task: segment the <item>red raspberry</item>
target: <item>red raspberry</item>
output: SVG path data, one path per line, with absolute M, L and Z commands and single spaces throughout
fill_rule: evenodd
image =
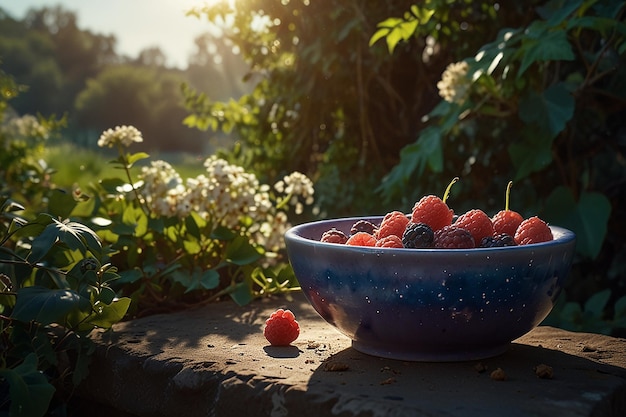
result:
M 401 238 L 393 234 L 378 240 L 377 241 L 375 246 L 377 247 L 396 248 L 402 248 L 404 247 Z
M 470 232 L 475 242 L 481 242 L 483 238 L 494 235 L 494 230 L 491 219 L 489 217 L 485 212 L 479 209 L 473 209 L 461 215 L 455 222 L 454 226 L 466 229 Z
M 415 205 L 412 212 L 411 223 L 425 223 L 434 231 L 438 230 L 451 224 L 453 216 L 453 212 L 442 199 L 433 195 L 429 195 L 421 198 Z
M 446 226 L 434 232 L 434 241 L 433 243 L 435 248 L 450 249 L 470 249 L 475 247 L 475 243 L 471 234 L 468 230 L 450 225 Z
M 379 240 L 388 236 L 394 235 L 401 238 L 409 222 L 409 218 L 403 213 L 399 211 L 392 211 L 386 215 L 381 222 L 376 235 Z
M 514 236 L 515 241 L 518 245 L 522 245 L 545 242 L 553 240 L 553 236 L 548 224 L 536 216 L 524 220 L 518 228 Z
M 349 237 L 343 232 L 335 228 L 332 228 L 322 234 L 320 241 L 330 243 L 345 244 Z
M 351 236 L 346 242 L 346 245 L 359 246 L 375 246 L 376 242 L 376 238 L 372 234 L 365 232 L 357 232 Z
M 511 236 L 514 236 L 517 229 L 523 220 L 523 217 L 518 213 L 509 209 L 510 197 L 510 193 L 512 186 L 512 181 L 509 181 L 507 185 L 505 196 L 505 208 L 496 214 L 492 219 L 495 234 L 507 234 Z
M 523 220 L 523 217 L 517 212 L 510 210 L 500 210 L 497 214 L 493 216 L 492 221 L 494 230 L 494 234 L 507 234 L 511 236 L 514 236 L 517 229 Z
M 266 320 L 264 331 L 265 338 L 274 346 L 287 346 L 297 339 L 300 331 L 298 322 L 296 321 L 293 313 L 289 310 L 278 309 L 271 314 L 270 318 Z

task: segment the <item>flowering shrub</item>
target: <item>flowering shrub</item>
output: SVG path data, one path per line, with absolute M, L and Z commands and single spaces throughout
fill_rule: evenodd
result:
M 228 294 L 239 304 L 246 304 L 255 297 L 278 292 L 287 292 L 298 287 L 284 256 L 283 234 L 289 226 L 288 215 L 302 212 L 305 206 L 312 205 L 314 191 L 310 179 L 298 172 L 286 176 L 272 187 L 260 183 L 256 176 L 215 156 L 208 157 L 205 162 L 206 172 L 194 178 L 183 179 L 170 164 L 159 159 L 143 166 L 135 179 L 132 173 L 138 162 L 150 157 L 144 153 L 129 153 L 128 146 L 143 139 L 141 133 L 132 126 L 121 126 L 104 132 L 98 142 L 99 146 L 117 148 L 119 157 L 113 162 L 126 174 L 123 178 L 104 179 L 91 190 L 95 195 L 92 211 L 86 216 L 110 249 L 111 262 L 120 269 L 119 291 L 133 298 L 133 312 L 139 314 L 174 308 L 191 303 L 206 302 Z
M 0 193 L 9 194 L 30 206 L 34 204 L 39 205 L 44 198 L 46 193 L 51 187 L 49 182 L 51 171 L 40 157 L 45 145 L 54 131 L 65 123 L 63 119 L 59 120 L 39 118 L 29 115 L 17 117 L 7 112 L 0 112 L 0 176 L 3 180 L 0 184 Z
M 467 62 L 461 61 L 462 62 L 448 64 L 448 66 L 442 75 L 442 79 L 436 84 L 439 90 L 439 94 L 446 102 L 462 104 L 466 99 L 471 86 L 471 80 L 467 78 L 468 66 Z

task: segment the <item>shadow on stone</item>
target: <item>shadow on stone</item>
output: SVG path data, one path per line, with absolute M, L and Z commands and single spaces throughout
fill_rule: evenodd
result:
M 359 352 L 352 348 L 345 349 L 331 356 L 312 373 L 306 392 L 315 398 L 318 407 L 330 407 L 335 414 L 360 415 L 456 415 L 495 415 L 505 409 L 508 417 L 570 415 L 626 416 L 626 373 L 624 369 L 555 350 L 521 344 L 513 343 L 508 351 L 499 356 L 479 361 L 457 362 L 407 362 L 374 357 Z M 534 369 L 543 363 L 553 368 L 554 376 L 550 379 L 538 377 Z M 507 374 L 504 381 L 492 379 L 490 373 L 500 367 Z
M 273 358 L 294 358 L 298 357 L 301 351 L 298 347 L 290 345 L 291 346 L 274 346 L 268 345 L 263 348 L 267 355 Z

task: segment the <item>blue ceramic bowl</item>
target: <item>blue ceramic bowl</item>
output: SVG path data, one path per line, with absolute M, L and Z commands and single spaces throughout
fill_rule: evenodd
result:
M 455 361 L 480 359 L 495 356 L 506 351 L 512 341 L 533 329 L 549 314 L 570 270 L 575 248 L 575 234 L 568 230 L 552 226 L 554 241 L 531 245 L 496 248 L 478 248 L 469 250 L 439 249 L 400 249 L 351 246 L 319 242 L 322 233 L 334 227 L 347 233 L 357 220 L 369 220 L 377 225 L 383 217 L 363 217 L 320 221 L 298 225 L 287 231 L 285 238 L 289 259 L 304 294 L 321 317 L 351 339 L 353 348 L 367 354 L 394 359 L 416 361 Z

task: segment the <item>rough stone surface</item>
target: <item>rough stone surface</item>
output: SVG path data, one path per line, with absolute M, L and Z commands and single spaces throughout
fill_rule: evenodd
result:
M 283 298 L 259 301 L 243 308 L 227 301 L 173 314 L 152 316 L 116 325 L 114 331 L 96 334 L 98 348 L 87 380 L 81 386 L 80 396 L 89 401 L 98 401 L 114 407 L 118 415 L 149 416 L 269 416 L 273 417 L 296 416 L 439 416 L 576 416 L 611 417 L 626 416 L 626 340 L 594 334 L 577 333 L 541 326 L 514 342 L 505 354 L 478 362 L 426 363 L 397 361 L 368 356 L 351 349 L 351 341 L 321 319 L 301 296 L 289 301 Z M 301 327 L 300 337 L 289 347 L 270 347 L 261 332 L 266 318 L 279 307 L 292 309 Z M 541 364 L 552 368 L 552 378 L 539 378 L 534 370 Z M 490 374 L 500 367 L 505 376 L 504 380 L 493 379 Z M 99 413 L 96 406 L 91 413 L 94 417 Z

